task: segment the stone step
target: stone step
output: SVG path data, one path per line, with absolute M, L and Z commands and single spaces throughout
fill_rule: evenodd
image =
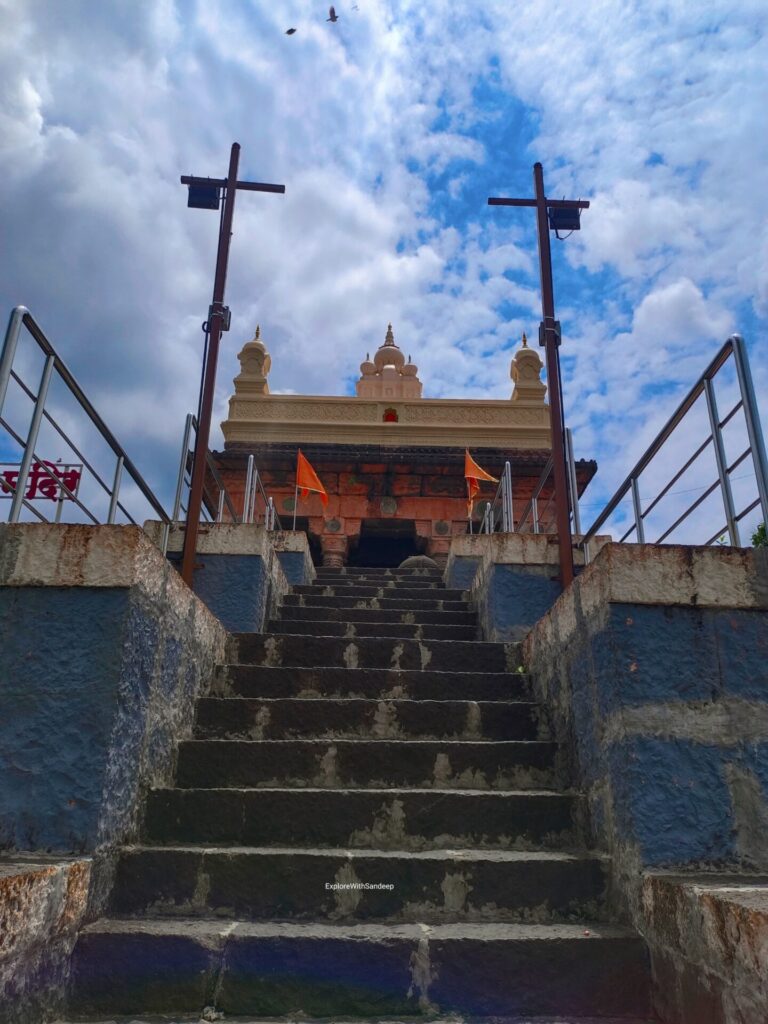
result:
M 530 701 L 415 701 L 398 699 L 381 701 L 353 698 L 223 698 L 207 697 L 198 699 L 196 706 L 195 738 L 285 739 L 303 737 L 329 738 L 362 737 L 373 739 L 405 740 L 418 737 L 439 739 L 448 738 L 483 740 L 533 740 L 550 738 L 539 705 Z
M 323 566 L 316 569 L 317 579 L 358 579 L 362 577 L 368 577 L 377 579 L 399 579 L 424 578 L 441 580 L 444 572 L 438 568 L 394 568 L 354 567 L 332 568 Z
M 541 791 L 514 792 L 479 790 L 436 792 L 432 789 L 334 789 L 277 787 L 232 789 L 153 789 L 147 795 L 142 840 L 148 844 L 257 845 L 296 845 L 320 847 L 421 849 L 468 847 L 528 849 L 576 847 L 578 838 L 575 817 L 582 814 L 583 798 L 576 794 Z
M 272 667 L 256 665 L 225 665 L 217 667 L 212 684 L 211 694 L 215 696 L 268 697 L 357 697 L 373 699 L 408 698 L 418 700 L 517 700 L 530 698 L 530 680 L 528 674 L 501 672 L 493 673 L 376 669 L 354 669 L 334 667 Z
M 415 599 L 431 597 L 454 601 L 461 600 L 467 592 L 457 588 L 446 588 L 441 584 L 425 582 L 418 586 L 414 581 L 408 581 L 400 586 L 392 582 L 380 585 L 336 582 L 332 584 L 304 584 L 294 585 L 291 592 L 295 594 L 364 598 L 374 598 L 397 597 L 401 599 Z
M 435 611 L 464 612 L 473 610 L 473 606 L 468 601 L 465 596 L 459 600 L 444 600 L 438 596 L 414 599 L 393 597 L 371 597 L 359 598 L 344 596 L 328 596 L 321 593 L 298 594 L 289 592 L 282 600 L 282 607 L 370 609 L 414 611 Z
M 542 923 L 572 920 L 595 920 L 604 915 L 603 900 L 606 882 L 606 863 L 596 856 L 504 851 L 430 851 L 426 852 L 245 848 L 202 849 L 186 847 L 124 849 L 119 858 L 109 912 L 115 916 L 222 917 L 251 920 L 378 921 L 415 921 L 433 923 L 464 920 L 527 921 Z
M 396 623 L 469 626 L 476 629 L 477 615 L 475 611 L 467 608 L 457 611 L 382 608 L 342 608 L 330 606 L 318 606 L 304 607 L 282 604 L 278 612 L 280 621 L 318 621 L 348 623 Z
M 502 1017 L 524 1014 L 610 1017 L 649 1016 L 650 975 L 646 949 L 640 937 L 628 929 L 611 925 L 458 923 L 434 925 L 271 923 L 209 920 L 139 920 L 99 919 L 81 932 L 73 957 L 70 1016 L 146 1013 L 199 1013 L 203 1006 L 213 1006 L 226 1015 L 344 1017 L 422 1016 L 431 1012 Z
M 520 645 L 516 643 L 497 643 L 470 641 L 417 640 L 388 638 L 359 638 L 353 639 L 266 633 L 242 633 L 230 635 L 227 648 L 227 662 L 231 664 L 253 664 L 302 667 L 331 666 L 359 668 L 421 669 L 476 672 L 495 672 L 514 671 L 520 666 Z
M 219 740 L 187 740 L 179 744 L 175 786 L 183 788 L 281 787 L 370 788 L 499 789 L 547 789 L 556 787 L 556 744 L 546 741 L 463 741 L 313 740 L 275 740 L 253 741 Z
M 338 636 L 350 638 L 361 637 L 390 637 L 403 639 L 448 640 L 479 640 L 477 624 L 428 624 L 385 621 L 361 621 L 363 622 L 280 618 L 268 620 L 268 630 L 273 633 L 324 636 Z

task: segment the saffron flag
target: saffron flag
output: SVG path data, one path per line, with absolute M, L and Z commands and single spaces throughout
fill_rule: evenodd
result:
M 307 498 L 310 492 L 319 493 L 323 506 L 328 505 L 328 496 L 326 491 L 319 479 L 315 471 L 309 462 L 299 448 L 297 459 L 296 486 L 300 491 L 302 497 Z
M 481 468 L 472 458 L 467 448 L 465 451 L 465 478 L 467 482 L 468 498 L 468 516 L 471 517 L 474 498 L 479 493 L 480 489 L 479 481 L 483 480 L 491 482 L 498 482 L 497 478 L 493 477 Z

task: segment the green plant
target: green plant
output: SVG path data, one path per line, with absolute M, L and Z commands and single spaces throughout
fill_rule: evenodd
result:
M 766 523 L 760 523 L 752 537 L 752 543 L 754 547 L 768 547 L 768 534 L 766 530 Z

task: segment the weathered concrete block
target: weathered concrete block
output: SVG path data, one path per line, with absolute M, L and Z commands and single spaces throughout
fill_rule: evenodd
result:
M 275 544 L 278 535 L 256 524 L 221 523 L 203 525 L 198 536 L 196 566 L 193 575 L 193 590 L 228 630 L 261 632 L 267 619 L 272 616 L 290 586 Z M 306 574 L 306 537 L 303 545 L 281 533 L 279 545 L 290 566 L 292 558 L 301 559 L 301 571 Z M 167 549 L 169 558 L 178 566 L 184 541 L 184 527 L 170 530 Z M 144 523 L 144 531 L 158 545 L 162 535 L 162 524 L 155 520 Z
M 90 878 L 90 862 L 86 860 L 64 862 L 0 862 L 0 1019 L 6 1024 L 34 1024 L 51 1019 L 61 1011 L 71 955 L 77 932 L 85 916 Z
M 656 1007 L 662 1019 L 681 1024 L 699 1024 L 704 1021 L 720 1024 L 741 1024 L 764 1019 L 768 1000 L 768 880 L 767 876 L 677 875 L 655 873 L 645 876 L 642 892 L 642 903 L 645 916 L 644 930 L 653 951 L 653 966 L 656 985 Z

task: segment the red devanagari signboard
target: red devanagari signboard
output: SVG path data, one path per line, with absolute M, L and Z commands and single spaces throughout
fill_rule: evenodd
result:
M 53 463 L 42 460 L 33 464 L 27 477 L 24 497 L 28 500 L 43 499 L 54 501 L 72 500 L 72 496 L 77 496 L 83 469 L 83 464 L 71 464 Z M 18 483 L 20 464 L 0 463 L 0 498 L 12 497 Z

